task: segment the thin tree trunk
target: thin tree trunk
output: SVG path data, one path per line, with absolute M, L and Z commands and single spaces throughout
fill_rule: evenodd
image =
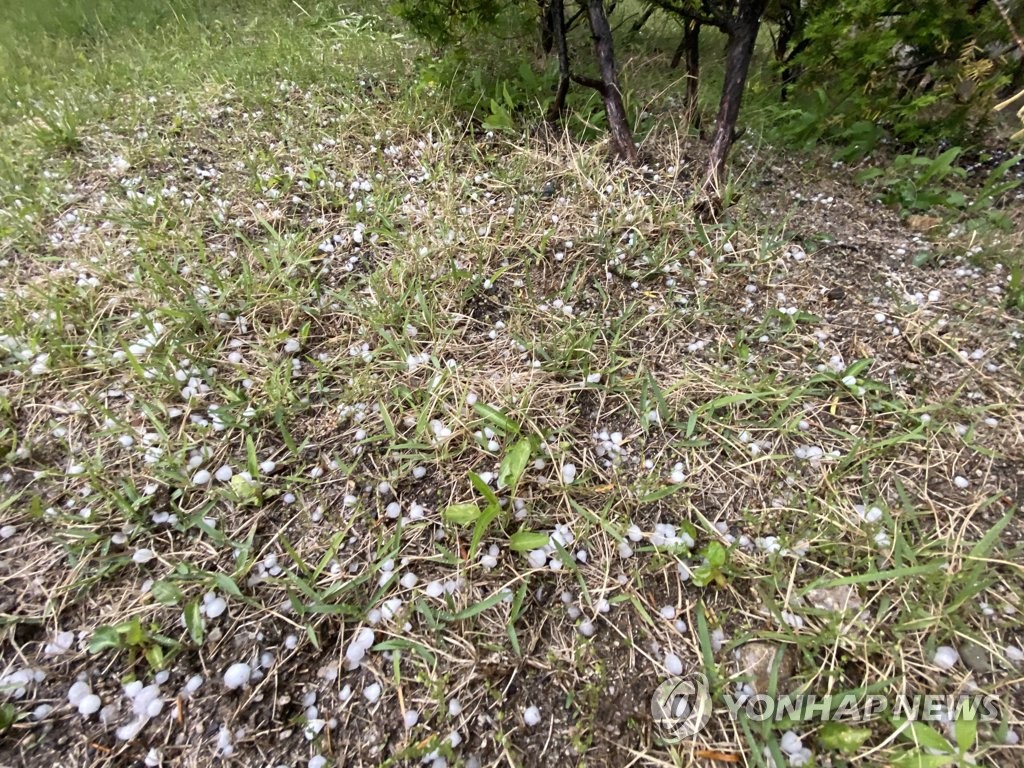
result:
M 548 111 L 547 120 L 552 123 L 557 122 L 561 119 L 564 113 L 570 84 L 570 68 L 564 11 L 564 0 L 550 0 L 551 27 L 558 58 L 559 81 L 554 101 Z
M 726 56 L 725 78 L 704 187 L 705 191 L 718 198 L 725 175 L 726 158 L 733 142 L 736 123 L 739 114 L 745 84 L 766 0 L 739 0 L 738 16 L 729 29 Z
M 540 32 L 542 49 L 545 55 L 550 54 L 553 46 L 555 30 L 554 3 L 550 0 L 538 0 Z
M 638 164 L 638 151 L 630 131 L 615 66 L 613 39 L 604 6 L 604 0 L 587 0 L 587 11 L 601 75 L 601 90 L 610 134 L 615 153 L 632 164 Z
M 688 21 L 684 30 L 684 41 L 686 41 L 686 77 L 687 81 L 686 98 L 686 110 L 688 122 L 695 128 L 699 130 L 701 121 L 698 99 L 700 76 L 700 57 L 699 42 L 701 26 L 697 21 Z

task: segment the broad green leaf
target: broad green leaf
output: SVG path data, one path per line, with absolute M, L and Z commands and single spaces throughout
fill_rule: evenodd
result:
M 954 764 L 956 760 L 956 756 L 949 754 L 931 754 L 916 750 L 904 753 L 891 761 L 891 765 L 895 768 L 942 768 Z
M 828 749 L 848 754 L 856 752 L 872 735 L 872 731 L 867 728 L 858 728 L 842 723 L 833 721 L 825 724 L 822 728 L 817 737 L 820 744 Z
M 461 503 L 449 505 L 443 512 L 442 515 L 446 521 L 459 525 L 466 525 L 475 522 L 482 514 L 478 506 L 474 503 Z
M 969 716 L 962 712 L 954 725 L 955 738 L 957 746 L 961 754 L 967 753 L 974 745 L 977 737 L 977 727 L 978 725 L 977 716 Z
M 899 734 L 903 739 L 913 742 L 917 746 L 946 753 L 952 752 L 952 745 L 937 731 L 926 723 L 898 718 L 893 722 L 897 728 L 902 729 Z
M 106 650 L 120 647 L 121 643 L 120 633 L 112 626 L 106 624 L 96 628 L 89 642 L 88 648 L 90 652 L 96 654 Z
M 144 656 L 152 669 L 158 671 L 163 668 L 165 661 L 163 649 L 157 644 L 153 644 L 145 649 Z
M 0 706 L 0 732 L 3 732 L 12 726 L 18 718 L 18 713 L 16 708 L 13 704 L 5 703 Z
M 723 567 L 727 560 L 727 549 L 719 542 L 711 542 L 704 551 L 704 555 L 708 561 L 708 565 L 715 569 L 719 569 Z
M 526 437 L 516 442 L 504 457 L 499 468 L 497 483 L 499 488 L 508 488 L 514 491 L 529 461 L 532 450 L 531 442 Z
M 184 596 L 180 588 L 172 582 L 161 580 L 153 582 L 151 589 L 151 593 L 156 601 L 164 605 L 175 605 L 182 601 Z
M 546 533 L 521 530 L 513 534 L 509 540 L 509 548 L 514 551 L 522 552 L 540 548 L 548 545 L 549 537 Z
M 233 596 L 241 599 L 243 596 L 240 590 L 234 581 L 228 575 L 221 573 L 212 573 L 213 582 L 224 592 Z

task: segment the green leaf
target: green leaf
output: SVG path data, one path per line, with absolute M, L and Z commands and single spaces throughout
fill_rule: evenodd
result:
M 518 424 L 512 420 L 501 411 L 489 405 L 481 403 L 475 403 L 473 407 L 477 414 L 505 433 L 510 434 L 519 434 L 520 428 Z
M 938 755 L 926 753 L 916 750 L 904 753 L 893 759 L 891 765 L 895 768 L 942 768 L 945 766 L 952 765 L 956 760 L 956 756 L 949 754 L 940 754 Z
M 199 609 L 199 600 L 193 600 L 186 605 L 184 611 L 184 620 L 191 638 L 195 644 L 201 646 L 204 639 L 204 629 L 201 615 Z
M 955 739 L 958 748 L 961 754 L 965 753 L 974 746 L 977 736 L 978 721 L 976 716 L 961 713 L 954 726 Z
M 897 728 L 901 729 L 899 735 L 906 740 L 913 742 L 917 746 L 945 753 L 952 753 L 952 746 L 940 733 L 930 726 L 922 722 L 896 718 L 893 723 Z
M 133 619 L 115 626 L 116 631 L 123 637 L 124 643 L 130 646 L 141 646 L 146 640 L 146 633 L 142 626 L 141 621 L 137 616 Z
M 147 661 L 153 670 L 158 671 L 163 668 L 165 661 L 163 649 L 157 644 L 153 644 L 146 648 L 144 654 Z
M 495 493 L 481 477 L 470 470 L 469 477 L 472 485 L 485 499 L 489 505 L 498 505 L 499 501 Z
M 12 726 L 18 718 L 18 712 L 14 705 L 9 703 L 0 704 L 0 732 L 3 732 Z
M 719 542 L 710 542 L 703 553 L 708 561 L 708 565 L 715 569 L 719 569 L 723 567 L 727 560 L 727 549 Z
M 817 737 L 820 744 L 828 749 L 848 754 L 856 752 L 872 735 L 872 731 L 867 728 L 857 728 L 840 722 L 830 721 L 823 726 Z
M 232 578 L 222 573 L 213 573 L 212 578 L 215 584 L 224 592 L 242 600 L 243 596 L 240 590 Z
M 464 609 L 454 614 L 442 615 L 447 621 L 459 621 L 471 618 L 485 611 L 506 599 L 511 593 L 508 589 L 503 589 L 496 592 L 487 598 Z
M 540 548 L 546 546 L 549 540 L 548 534 L 540 532 L 536 532 L 525 530 L 520 530 L 513 534 L 509 540 L 509 548 L 514 551 L 522 552 Z
M 516 442 L 506 454 L 500 465 L 497 480 L 498 488 L 509 488 L 513 493 L 529 461 L 532 451 L 531 440 L 524 438 Z
M 97 654 L 109 649 L 115 649 L 121 647 L 121 639 L 119 633 L 113 626 L 107 625 L 103 625 L 96 628 L 89 642 L 88 649 L 90 653 Z
M 475 522 L 482 514 L 478 506 L 474 503 L 450 504 L 442 513 L 443 519 L 457 525 L 466 525 Z
M 164 605 L 175 605 L 183 601 L 184 595 L 179 587 L 171 581 L 159 580 L 153 583 L 151 589 L 151 593 L 156 601 Z

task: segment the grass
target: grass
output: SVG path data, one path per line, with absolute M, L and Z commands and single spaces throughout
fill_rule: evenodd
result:
M 0 100 L 0 302 L 0 482 L 0 648 L 4 760 L 110 765 L 156 753 L 181 765 L 238 764 L 444 764 L 791 764 L 792 730 L 819 764 L 911 764 L 937 735 L 992 766 L 1020 759 L 1010 732 L 1020 727 L 1020 316 L 1001 307 L 1010 267 L 978 266 L 964 241 L 921 238 L 840 170 L 752 142 L 737 155 L 739 201 L 722 222 L 695 221 L 677 172 L 697 145 L 657 97 L 649 100 L 648 169 L 609 166 L 599 142 L 476 131 L 450 93 L 414 77 L 418 48 L 375 7 L 295 3 L 229 4 L 24 4 L 4 21 Z M 758 722 L 723 709 L 745 680 L 733 659 L 755 640 L 779 650 L 770 688 L 787 692 L 994 693 L 1001 704 L 996 722 L 910 730 L 887 713 L 831 731 L 817 721 Z M 672 654 L 710 679 L 717 713 L 695 738 L 673 745 L 650 719 L 650 700 Z M 157 686 L 162 711 L 143 717 L 122 686 L 134 681 Z M 73 682 L 86 680 L 102 708 L 84 717 L 67 698 Z M 222 675 L 237 662 L 250 665 L 249 683 L 229 692 Z M 957 647 L 961 660 L 950 670 L 935 664 L 940 646 Z M 530 727 L 523 714 L 535 705 L 542 722 Z M 646 71 L 627 53 L 626 73 Z

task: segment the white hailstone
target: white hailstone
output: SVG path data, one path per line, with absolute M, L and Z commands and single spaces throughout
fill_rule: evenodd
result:
M 539 708 L 535 706 L 528 706 L 524 712 L 523 717 L 526 725 L 532 727 L 540 723 L 541 719 L 541 716 Z
M 384 496 L 390 494 L 392 490 L 390 483 L 383 481 L 378 484 L 377 489 L 378 494 Z
M 954 484 L 957 488 L 961 489 L 965 489 L 969 487 L 969 481 L 965 477 L 957 475 L 954 479 Z
M 666 671 L 673 676 L 681 676 L 683 672 L 683 664 L 681 659 L 675 654 L 669 653 L 665 655 L 664 664 Z
M 574 481 L 577 475 L 577 469 L 575 465 L 571 463 L 562 464 L 561 471 L 561 476 L 564 483 L 568 485 Z
M 102 702 L 99 696 L 90 693 L 82 698 L 77 707 L 79 712 L 82 716 L 87 718 L 100 710 L 102 706 Z
M 592 637 L 596 631 L 594 624 L 590 620 L 585 620 L 578 625 L 578 632 L 585 637 Z
M 1019 664 L 1024 661 L 1024 651 L 1019 646 L 1013 645 L 1009 645 L 1003 650 L 1008 660 L 1015 664 Z
M 731 254 L 735 252 L 735 248 L 730 241 L 726 241 L 723 246 L 723 253 Z
M 842 384 L 847 387 L 852 387 L 856 385 L 858 380 L 853 375 L 848 375 L 842 378 Z
M 68 700 L 71 705 L 77 708 L 86 697 L 92 694 L 91 686 L 87 683 L 83 681 L 77 681 L 69 687 L 68 696 Z M 11 684 L 5 678 L 5 685 Z
M 671 473 L 670 479 L 673 484 L 680 484 L 684 482 L 686 478 L 685 474 L 681 468 L 674 468 Z
M 618 554 L 621 559 L 627 559 L 633 555 L 633 550 L 630 546 L 627 541 L 624 540 L 619 543 L 618 548 Z
M 955 648 L 948 646 L 939 646 L 936 650 L 933 660 L 934 665 L 941 669 L 948 670 L 956 666 L 960 659 L 959 655 Z
M 232 468 L 228 465 L 222 465 L 216 472 L 214 476 L 219 482 L 223 482 L 225 483 L 230 481 L 234 473 Z
M 53 710 L 53 706 L 46 704 L 41 704 L 34 708 L 32 712 L 32 718 L 37 721 L 45 719 Z
M 206 616 L 211 619 L 217 618 L 225 613 L 227 606 L 227 602 L 223 597 L 217 596 L 204 605 Z
M 416 479 L 422 479 L 426 474 L 426 468 L 421 466 L 416 466 L 412 471 L 413 477 Z
M 309 768 L 326 768 L 327 764 L 327 759 L 321 755 L 315 755 L 309 759 L 307 764 Z
M 627 535 L 630 540 L 634 542 L 640 542 L 643 538 L 643 534 L 639 527 L 633 524 L 627 529 Z
M 407 589 L 411 589 L 415 587 L 418 582 L 417 576 L 413 572 L 408 572 L 400 579 L 400 585 Z
M 209 483 L 211 479 L 211 474 L 206 470 L 198 470 L 193 476 L 192 481 L 194 485 L 205 485 Z
M 194 694 L 202 685 L 204 681 L 203 676 L 196 674 L 189 678 L 184 687 L 184 691 L 189 695 Z
M 405 330 L 406 335 L 410 338 L 415 338 L 418 334 L 418 330 L 416 326 L 409 324 L 411 325 L 406 325 Z
M 666 605 L 661 608 L 659 612 L 662 618 L 670 621 L 676 619 L 677 611 L 675 607 L 670 605 Z
M 878 506 L 873 506 L 865 510 L 862 506 L 858 505 L 856 508 L 861 519 L 868 523 L 876 523 L 882 518 L 883 514 L 882 510 Z
M 793 731 L 786 731 L 780 740 L 780 747 L 789 759 L 789 764 L 794 768 L 798 768 L 805 765 L 810 761 L 811 755 L 810 750 L 804 747 L 801 738 Z
M 363 696 L 368 702 L 372 704 L 377 702 L 381 695 L 382 691 L 381 685 L 378 683 L 373 683 L 363 689 Z
M 149 562 L 155 558 L 156 556 L 152 549 L 144 548 L 140 548 L 134 552 L 132 559 L 135 563 L 142 564 Z
M 427 584 L 424 591 L 429 597 L 436 598 L 441 596 L 444 592 L 444 587 L 442 583 L 435 580 Z
M 236 690 L 246 685 L 250 680 L 252 676 L 252 668 L 246 663 L 239 662 L 231 665 L 224 674 L 223 682 L 226 688 L 230 690 Z
M 398 518 L 401 513 L 401 507 L 400 502 L 394 501 L 389 503 L 385 509 L 385 514 L 388 518 L 393 519 Z
M 451 698 L 448 703 L 448 711 L 450 717 L 457 717 L 461 713 L 462 709 L 461 703 L 458 698 Z
M 0 528 L 0 538 L 4 539 L 8 539 L 14 536 L 18 529 L 13 525 L 6 525 Z
M 275 470 L 277 465 L 273 460 L 266 460 L 259 464 L 259 470 L 261 474 L 268 475 L 272 474 Z
M 301 345 L 298 340 L 293 338 L 289 338 L 284 345 L 284 351 L 287 353 L 295 353 L 301 349 Z
M 116 731 L 116 738 L 123 741 L 130 741 L 137 737 L 148 722 L 148 718 L 141 714 L 127 724 L 119 727 Z
M 586 384 L 596 384 L 600 382 L 601 378 L 601 373 L 591 373 L 586 376 Z
M 366 653 L 366 649 L 352 642 L 347 648 L 345 654 L 345 668 L 348 670 L 353 670 L 357 668 L 361 665 Z
M 44 648 L 44 655 L 60 655 L 68 651 L 74 643 L 75 636 L 73 632 L 66 631 L 64 632 L 58 632 L 52 643 L 48 643 Z
M 123 435 L 118 438 L 118 442 L 122 447 L 127 448 L 131 447 L 135 441 L 133 437 L 128 435 Z
M 546 551 L 543 549 L 534 549 L 528 553 L 528 559 L 531 566 L 535 568 L 542 568 L 548 563 L 548 557 Z
M 67 474 L 75 476 L 80 475 L 85 473 L 86 469 L 84 465 L 78 464 L 70 464 L 67 470 Z
M 415 726 L 419 719 L 419 714 L 417 710 L 413 709 L 408 709 L 403 716 L 403 724 L 406 729 L 410 729 Z

